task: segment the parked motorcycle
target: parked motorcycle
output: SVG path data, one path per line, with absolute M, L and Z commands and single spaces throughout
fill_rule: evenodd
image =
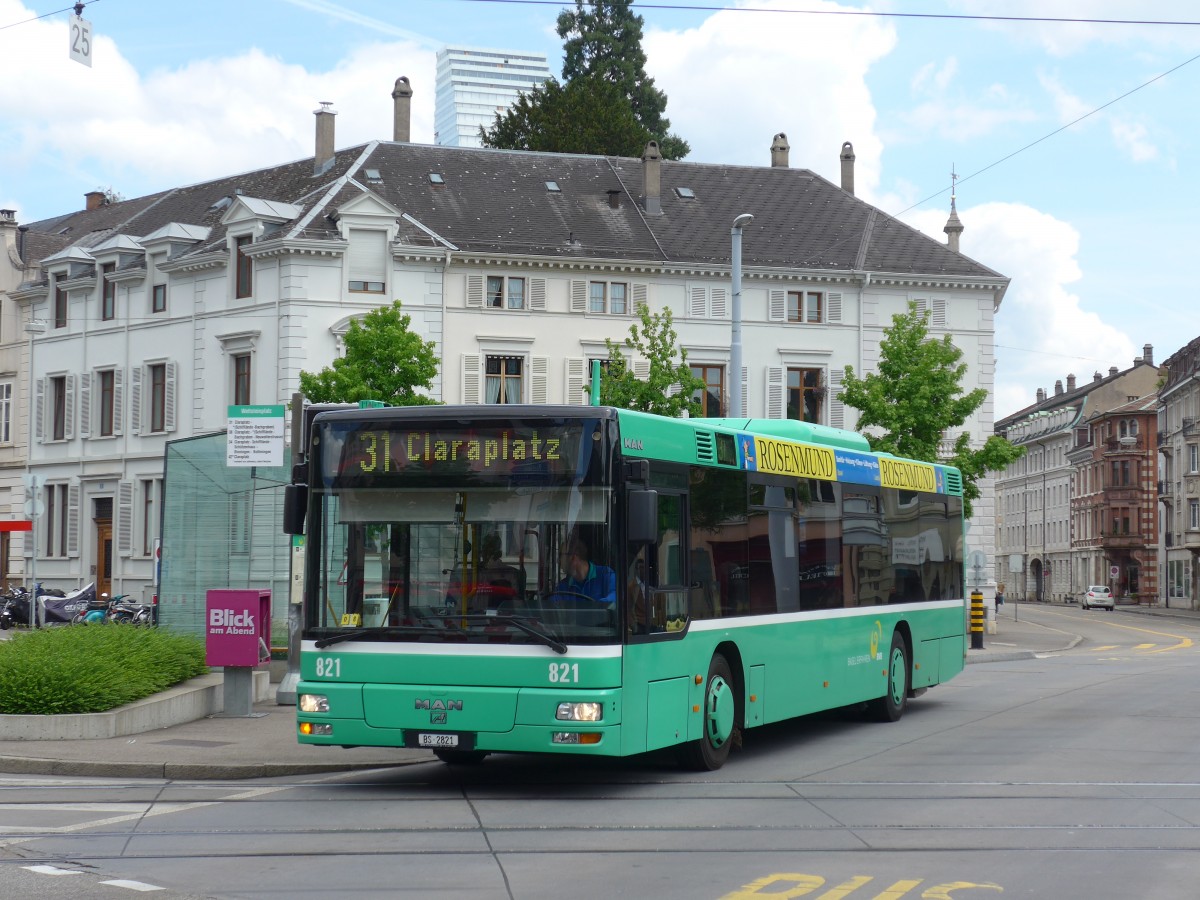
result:
M 120 595 L 116 598 L 110 598 L 107 593 L 103 593 L 96 597 L 89 599 L 85 608 L 75 613 L 71 620 L 71 624 L 105 624 L 112 619 L 113 604 L 127 595 Z
M 131 600 L 125 595 L 119 595 L 109 606 L 109 620 L 116 623 L 139 625 L 150 625 L 152 621 L 152 606 Z
M 86 586 L 64 596 L 61 591 L 42 590 L 37 597 L 37 605 L 41 610 L 41 620 L 44 625 L 70 624 L 77 614 L 87 612 L 90 603 L 96 600 L 95 584 L 91 583 Z
M 29 624 L 29 613 L 30 607 L 28 590 L 23 587 L 17 586 L 7 590 L 0 595 L 0 630 L 7 630 L 15 626 Z

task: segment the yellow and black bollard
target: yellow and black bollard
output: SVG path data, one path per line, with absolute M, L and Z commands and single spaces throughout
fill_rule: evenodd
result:
M 971 612 L 970 617 L 971 649 L 984 649 L 983 639 L 985 614 L 983 595 L 979 589 L 971 592 Z

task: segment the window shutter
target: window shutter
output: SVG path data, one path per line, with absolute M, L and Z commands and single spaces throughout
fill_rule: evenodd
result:
M 769 320 L 782 322 L 786 320 L 786 291 L 782 289 L 771 289 L 769 292 Z
M 142 366 L 133 366 L 131 370 L 130 405 L 130 427 L 131 433 L 136 435 L 141 433 L 141 417 L 142 409 L 141 398 Z
M 92 372 L 80 374 L 80 437 L 86 439 L 90 437 L 91 400 Z
M 723 287 L 713 287 L 711 290 L 711 314 L 713 318 L 729 318 L 729 313 L 728 304 L 729 292 Z
M 164 423 L 166 432 L 173 432 L 176 428 L 176 406 L 177 378 L 177 363 L 169 361 L 166 365 L 166 377 L 164 407 Z
M 650 374 L 650 364 L 648 360 L 634 360 L 632 370 L 636 378 L 643 381 L 648 381 Z
M 466 305 L 470 307 L 482 307 L 484 300 L 484 275 L 473 274 L 467 276 L 467 288 Z
M 545 405 L 548 401 L 548 379 L 549 359 L 545 356 L 532 356 L 531 361 L 531 403 Z
M 636 283 L 631 284 L 632 303 L 630 312 L 637 316 L 641 308 L 648 307 L 648 283 Z
M 925 315 L 928 311 L 928 300 L 924 299 L 914 299 L 910 302 L 914 304 L 916 312 L 920 315 Z
M 934 298 L 932 301 L 932 326 L 938 328 L 945 328 L 947 324 L 947 302 L 945 298 Z
M 119 481 L 117 487 L 116 547 L 120 555 L 127 556 L 132 553 L 133 543 L 132 525 L 133 521 L 133 484 L 129 481 Z
M 66 554 L 70 557 L 79 557 L 80 508 L 80 488 L 78 484 L 70 484 L 67 488 L 67 541 Z
M 124 405 L 123 384 L 124 369 L 116 368 L 113 373 L 113 434 L 119 436 L 123 434 Z
M 568 357 L 566 361 L 565 372 L 566 377 L 565 382 L 564 395 L 566 403 L 574 405 L 586 405 L 585 392 L 585 384 L 588 377 L 587 368 L 587 360 L 583 358 L 574 358 Z
M 67 375 L 64 380 L 66 395 L 64 407 L 64 438 L 68 440 L 73 439 L 75 435 L 75 412 L 77 375 Z
M 780 419 L 784 417 L 784 369 L 780 367 L 769 366 L 766 370 L 767 389 L 766 394 L 766 408 L 767 418 Z
M 476 354 L 464 354 L 462 358 L 462 403 L 467 404 L 480 404 L 480 356 Z
M 701 286 L 691 286 L 689 289 L 689 315 L 694 318 L 701 318 L 705 317 L 707 309 L 707 292 L 705 287 Z
M 529 279 L 529 299 L 530 309 L 542 311 L 546 310 L 546 279 L 538 277 Z
M 586 312 L 588 296 L 588 286 L 586 280 L 572 280 L 570 283 L 571 296 L 570 303 L 572 312 L 581 313 Z
M 35 436 L 38 441 L 44 441 L 44 417 L 46 386 L 46 378 L 37 379 L 35 391 Z
M 830 292 L 827 294 L 828 306 L 828 321 L 832 323 L 837 323 L 842 321 L 842 292 Z
M 349 281 L 380 282 L 386 285 L 387 233 L 382 231 L 351 228 L 349 232 Z
M 843 387 L 845 368 L 829 369 L 829 387 L 827 393 L 829 400 L 829 423 L 833 428 L 845 428 L 845 409 L 843 401 L 837 398 Z

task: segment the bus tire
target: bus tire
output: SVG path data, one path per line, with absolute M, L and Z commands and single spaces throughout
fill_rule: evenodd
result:
M 488 754 L 484 751 L 474 751 L 440 748 L 433 751 L 436 757 L 445 764 L 469 766 L 481 764 Z
M 905 711 L 910 687 L 910 670 L 907 644 L 903 636 L 897 631 L 893 635 L 887 659 L 887 690 L 883 696 L 870 702 L 868 711 L 875 720 L 883 722 L 894 722 L 899 720 Z
M 680 762 L 684 767 L 698 771 L 712 771 L 720 768 L 728 758 L 732 747 L 736 723 L 735 687 L 730 666 L 722 654 L 716 653 L 711 660 L 705 686 L 702 711 L 704 734 L 699 739 L 680 746 Z

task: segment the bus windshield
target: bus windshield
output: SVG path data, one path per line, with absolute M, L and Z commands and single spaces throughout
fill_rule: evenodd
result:
M 512 422 L 446 426 L 427 421 L 421 427 L 355 423 L 318 430 L 320 473 L 310 507 L 305 636 L 321 645 L 352 639 L 377 641 L 548 645 L 564 653 L 566 643 L 616 643 L 620 637 L 611 533 L 612 488 L 604 483 L 611 468 L 603 459 L 612 450 L 602 423 L 581 420 L 547 428 L 544 420 L 536 429 Z M 532 460 L 536 432 L 539 458 Z

